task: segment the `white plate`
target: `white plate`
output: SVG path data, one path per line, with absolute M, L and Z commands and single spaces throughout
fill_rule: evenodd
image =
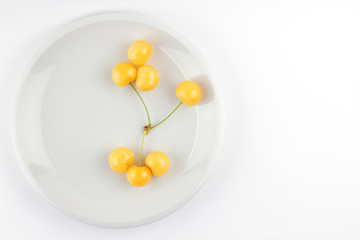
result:
M 14 139 L 21 165 L 36 189 L 60 210 L 81 221 L 100 226 L 113 227 L 126 227 L 148 223 L 165 216 L 179 208 L 196 193 L 208 177 L 214 165 L 222 138 L 223 128 L 223 119 L 222 106 L 214 76 L 202 55 L 184 38 L 162 26 L 150 18 L 133 14 L 116 13 L 91 16 L 73 23 L 66 27 L 49 43 L 40 50 L 30 63 L 24 74 L 15 103 L 14 112 Z M 148 106 L 154 124 L 158 122 L 172 110 L 179 101 L 175 94 L 176 87 L 182 80 L 191 79 L 197 82 L 203 89 L 204 97 L 200 105 L 193 107 L 183 106 L 164 124 L 153 130 L 145 140 L 144 155 L 156 150 L 165 152 L 171 158 L 171 166 L 167 174 L 160 178 L 153 177 L 147 186 L 140 188 L 132 186 L 126 181 L 126 174 L 118 174 L 112 171 L 108 164 L 108 155 L 114 149 L 121 146 L 131 148 L 138 155 L 142 133 L 142 127 L 146 125 L 146 116 L 140 101 L 130 86 L 118 87 L 112 82 L 111 73 L 114 66 L 120 62 L 127 61 L 127 50 L 131 43 L 139 38 L 149 41 L 153 47 L 153 54 L 148 63 L 156 68 L 160 75 L 159 85 L 154 91 L 141 93 Z

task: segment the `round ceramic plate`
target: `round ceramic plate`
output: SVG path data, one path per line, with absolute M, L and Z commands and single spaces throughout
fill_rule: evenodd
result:
M 113 227 L 126 227 L 148 223 L 165 216 L 176 210 L 192 197 L 207 179 L 215 163 L 221 142 L 223 119 L 222 106 L 215 78 L 204 58 L 187 40 L 150 18 L 133 14 L 116 13 L 91 16 L 70 24 L 40 50 L 30 63 L 24 73 L 15 103 L 14 112 L 14 140 L 21 165 L 35 188 L 61 211 L 81 221 L 100 226 Z M 111 77 L 113 67 L 120 62 L 127 62 L 127 51 L 132 42 L 141 39 L 150 42 L 153 47 L 153 53 L 147 64 L 154 66 L 159 72 L 160 80 L 156 90 L 141 93 L 148 106 L 152 122 L 159 122 L 179 103 L 174 90 L 180 82 L 189 79 L 195 81 L 203 89 L 203 98 L 200 104 L 194 107 L 183 106 L 166 122 L 152 131 L 145 139 L 144 156 L 153 151 L 163 151 L 172 159 L 169 171 L 162 177 L 153 177 L 146 187 L 134 187 L 127 182 L 126 174 L 118 174 L 111 170 L 108 163 L 109 152 L 118 147 L 127 147 L 133 150 L 137 162 L 143 128 L 148 122 L 142 105 L 131 86 L 119 87 L 114 84 Z

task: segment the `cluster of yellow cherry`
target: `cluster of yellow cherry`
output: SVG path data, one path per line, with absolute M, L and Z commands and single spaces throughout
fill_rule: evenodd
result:
M 202 92 L 199 86 L 192 81 L 187 80 L 180 83 L 176 89 L 176 95 L 181 101 L 170 114 L 157 124 L 153 126 L 151 125 L 150 116 L 145 103 L 137 90 L 146 91 L 151 91 L 159 84 L 159 75 L 157 71 L 154 67 L 145 64 L 152 55 L 152 46 L 147 42 L 143 40 L 133 42 L 128 51 L 128 58 L 131 63 L 124 62 L 115 66 L 112 73 L 112 77 L 115 84 L 121 87 L 125 86 L 129 84 L 140 99 L 147 114 L 148 120 L 148 124 L 144 128 L 139 159 L 139 164 L 130 166 L 134 162 L 135 158 L 134 154 L 129 148 L 119 147 L 112 151 L 109 157 L 109 162 L 110 166 L 115 172 L 122 173 L 127 172 L 127 179 L 129 183 L 135 186 L 145 186 L 150 180 L 153 175 L 157 177 L 165 174 L 168 170 L 170 166 L 170 159 L 165 153 L 158 151 L 153 152 L 147 155 L 145 159 L 145 166 L 141 166 L 142 153 L 145 136 L 153 129 L 168 119 L 183 103 L 189 106 L 194 106 L 199 102 L 202 96 Z M 135 81 L 136 88 L 135 88 L 131 81 Z

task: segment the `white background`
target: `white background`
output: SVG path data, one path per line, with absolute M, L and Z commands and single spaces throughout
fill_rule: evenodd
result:
M 166 1 L 74 0 L 50 1 L 0 0 L 0 239 L 213 239 L 360 239 L 360 113 L 360 1 L 225 1 Z M 15 157 L 11 141 L 10 126 L 11 103 L 19 74 L 29 59 L 49 36 L 68 23 L 90 14 L 116 11 L 138 12 L 155 17 L 184 35 L 200 49 L 220 74 L 226 109 L 226 134 L 221 156 L 213 173 L 204 187 L 190 202 L 173 214 L 159 221 L 144 226 L 127 229 L 106 229 L 90 226 L 76 221 L 60 213 L 36 192 L 23 175 Z

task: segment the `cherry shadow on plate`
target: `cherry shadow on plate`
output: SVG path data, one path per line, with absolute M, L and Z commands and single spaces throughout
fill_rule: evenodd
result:
M 213 101 L 215 96 L 214 95 L 213 87 L 212 86 L 209 79 L 206 75 L 199 75 L 188 79 L 194 82 L 201 88 L 202 92 L 202 98 L 200 102 L 199 101 L 199 105 L 204 105 L 209 103 Z

